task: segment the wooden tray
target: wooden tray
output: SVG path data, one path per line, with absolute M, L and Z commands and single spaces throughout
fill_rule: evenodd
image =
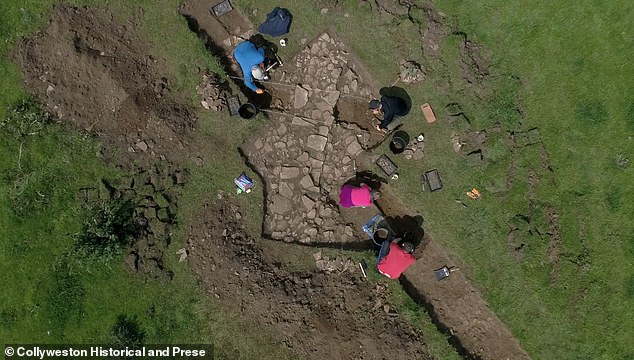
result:
M 427 172 L 423 175 L 425 182 L 429 190 L 433 192 L 434 191 L 442 189 L 443 185 L 439 174 L 436 168 Z
M 383 154 L 378 158 L 375 162 L 382 170 L 387 176 L 391 176 L 397 172 L 398 168 L 397 166 L 387 155 Z
M 421 105 L 421 109 L 428 123 L 432 123 L 436 121 L 436 118 L 434 113 L 431 107 L 428 103 L 424 103 L 426 104 Z

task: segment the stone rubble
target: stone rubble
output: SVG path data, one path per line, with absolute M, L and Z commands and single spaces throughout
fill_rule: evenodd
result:
M 424 155 L 425 141 L 420 141 L 413 139 L 404 150 L 402 154 L 406 159 L 419 160 L 423 159 Z
M 345 271 L 353 272 L 359 269 L 351 259 L 342 258 L 337 256 L 335 259 L 331 259 L 327 256 L 322 255 L 321 251 L 313 254 L 313 258 L 315 259 L 315 264 L 318 269 L 325 272 L 347 272 Z
M 401 81 L 407 84 L 411 84 L 419 82 L 424 80 L 426 75 L 424 70 L 420 64 L 414 61 L 403 61 L 400 65 L 400 72 L 399 77 Z
M 202 97 L 201 104 L 205 109 L 215 111 L 224 111 L 228 110 L 228 104 L 227 100 L 231 95 L 227 84 L 220 81 L 216 76 L 205 74 L 203 77 L 202 82 L 196 88 L 197 94 Z
M 294 59 L 288 61 L 281 76 L 279 71 L 273 74 L 272 82 L 282 78 L 285 83 L 296 88 L 290 98 L 283 100 L 294 116 L 271 116 L 270 124 L 263 128 L 252 141 L 248 141 L 241 147 L 248 160 L 262 176 L 267 187 L 265 234 L 273 239 L 294 242 L 308 243 L 347 242 L 364 239 L 360 229 L 354 229 L 341 218 L 338 205 L 338 191 L 342 184 L 354 177 L 356 172 L 354 159 L 368 147 L 369 134 L 354 124 L 337 123 L 334 114 L 340 97 L 350 94 L 360 96 L 371 94 L 369 87 L 356 73 L 357 67 L 340 41 L 325 33 L 304 47 Z M 324 268 L 331 268 L 329 264 L 324 263 Z

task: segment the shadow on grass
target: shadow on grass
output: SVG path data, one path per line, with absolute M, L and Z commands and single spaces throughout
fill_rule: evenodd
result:
M 379 92 L 381 96 L 386 96 L 400 98 L 404 100 L 407 106 L 407 114 L 402 116 L 408 115 L 411 110 L 412 106 L 412 102 L 411 98 L 407 92 L 403 88 L 395 86 L 385 87 L 381 88 Z
M 423 242 L 424 232 L 422 225 L 424 220 L 421 215 L 412 216 L 408 215 L 403 216 L 387 216 L 386 220 L 399 237 L 400 235 L 404 240 L 412 242 L 416 248 Z
M 362 184 L 366 184 L 373 190 L 380 190 L 382 184 L 388 184 L 388 179 L 381 177 L 373 172 L 368 170 L 366 170 L 356 174 L 354 177 L 346 181 L 344 185 L 349 185 L 353 186 L 358 187 Z

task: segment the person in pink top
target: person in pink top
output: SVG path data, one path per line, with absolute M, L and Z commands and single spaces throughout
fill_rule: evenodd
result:
M 398 279 L 407 268 L 414 263 L 416 259 L 414 255 L 413 256 L 414 247 L 412 243 L 407 241 L 398 242 L 398 240 L 389 242 L 385 241 L 380 251 L 378 260 L 377 269 L 380 273 L 392 279 Z
M 340 205 L 345 208 L 360 207 L 367 207 L 372 205 L 374 200 L 378 199 L 380 195 L 379 191 L 374 191 L 367 185 L 362 183 L 359 187 L 354 186 L 345 184 L 347 185 L 342 186 L 340 193 Z

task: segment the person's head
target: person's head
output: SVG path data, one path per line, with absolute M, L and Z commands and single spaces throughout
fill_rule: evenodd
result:
M 264 71 L 257 65 L 252 67 L 251 72 L 252 76 L 257 80 L 263 80 L 265 76 Z
M 379 200 L 381 196 L 381 192 L 378 190 L 372 190 L 371 193 L 371 199 L 374 201 Z
M 381 110 L 381 108 L 382 106 L 380 101 L 376 99 L 374 99 L 370 101 L 368 107 L 374 114 L 378 114 Z
M 414 246 L 412 242 L 408 241 L 404 241 L 400 243 L 400 246 L 404 252 L 410 254 L 414 252 Z

